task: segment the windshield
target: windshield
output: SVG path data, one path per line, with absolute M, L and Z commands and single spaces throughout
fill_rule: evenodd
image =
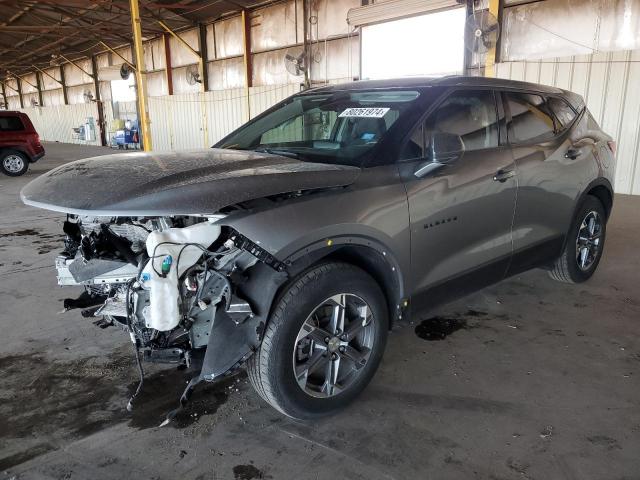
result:
M 288 156 L 308 161 L 360 166 L 364 156 L 379 144 L 395 123 L 419 96 L 418 91 L 390 91 L 339 91 L 327 93 L 298 95 L 286 100 L 277 108 L 241 127 L 221 141 L 215 147 L 243 150 L 252 150 Z

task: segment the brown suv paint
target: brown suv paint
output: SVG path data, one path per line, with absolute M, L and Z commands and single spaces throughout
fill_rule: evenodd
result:
M 44 148 L 41 143 L 39 136 L 28 116 L 24 113 L 16 111 L 0 111 L 0 170 L 5 174 L 11 176 L 20 176 L 27 172 L 29 165 L 44 156 L 45 152 Z
M 182 401 L 199 381 L 214 381 L 246 363 L 250 382 L 264 399 L 286 415 L 305 419 L 338 410 L 356 397 L 372 378 L 382 357 L 389 327 L 400 320 L 418 318 L 435 305 L 532 268 L 547 268 L 554 279 L 574 283 L 586 281 L 595 272 L 604 247 L 606 223 L 613 206 L 614 141 L 598 127 L 580 96 L 557 88 L 498 79 L 451 77 L 439 79 L 405 79 L 361 82 L 316 88 L 291 96 L 228 135 L 210 150 L 107 156 L 65 164 L 29 183 L 21 192 L 25 204 L 67 213 L 65 250 L 56 263 L 59 284 L 85 286 L 84 298 L 65 301 L 65 308 L 85 308 L 85 315 L 102 315 L 101 326 L 119 325 L 130 331 L 140 358 L 198 366 Z M 166 296 L 156 295 L 148 282 L 162 281 L 177 270 Z M 148 316 L 156 300 L 169 298 L 172 315 Z M 182 273 L 180 251 L 190 248 L 197 260 Z M 192 232 L 210 230 L 195 246 Z M 175 313 L 176 302 L 184 316 Z

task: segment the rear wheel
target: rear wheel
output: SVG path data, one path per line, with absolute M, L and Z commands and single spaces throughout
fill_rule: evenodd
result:
M 576 214 L 562 255 L 557 259 L 549 273 L 551 277 L 556 280 L 568 283 L 580 283 L 589 279 L 597 268 L 603 252 L 606 230 L 606 213 L 600 200 L 588 194 Z
M 29 166 L 29 162 L 27 158 L 23 153 L 13 150 L 9 150 L 0 154 L 0 168 L 5 175 L 14 176 L 20 176 L 27 172 Z
M 365 272 L 349 264 L 334 262 L 313 267 L 291 283 L 280 298 L 271 317 L 260 348 L 248 361 L 249 378 L 256 391 L 272 406 L 290 417 L 304 419 L 329 414 L 345 406 L 363 390 L 375 373 L 383 354 L 388 328 L 387 308 L 384 295 L 377 283 Z

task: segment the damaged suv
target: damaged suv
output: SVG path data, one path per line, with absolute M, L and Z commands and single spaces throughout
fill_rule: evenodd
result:
M 380 363 L 390 327 L 433 306 L 534 267 L 547 268 L 557 281 L 583 282 L 593 275 L 603 252 L 606 225 L 612 206 L 615 143 L 602 132 L 578 95 L 551 87 L 486 78 L 451 77 L 362 82 L 312 89 L 286 99 L 227 136 L 211 149 L 176 153 L 140 153 L 107 156 L 68 163 L 32 181 L 20 193 L 25 204 L 66 213 L 64 250 L 56 261 L 59 285 L 83 285 L 81 298 L 65 300 L 65 308 L 82 308 L 85 317 L 98 317 L 100 326 L 118 325 L 129 334 L 139 360 L 187 365 L 196 371 L 180 401 L 184 404 L 199 381 L 215 381 L 245 365 L 255 390 L 278 411 L 295 418 L 317 417 L 343 407 L 364 389 Z

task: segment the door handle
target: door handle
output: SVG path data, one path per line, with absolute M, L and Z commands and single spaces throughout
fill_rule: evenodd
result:
M 498 181 L 502 183 L 503 183 L 510 178 L 514 177 L 515 175 L 515 171 L 513 170 L 505 170 L 501 169 L 496 172 L 496 173 L 493 178 L 494 181 Z
M 583 153 L 582 152 L 582 151 L 573 147 L 568 149 L 564 156 L 565 158 L 569 159 L 574 160 Z

